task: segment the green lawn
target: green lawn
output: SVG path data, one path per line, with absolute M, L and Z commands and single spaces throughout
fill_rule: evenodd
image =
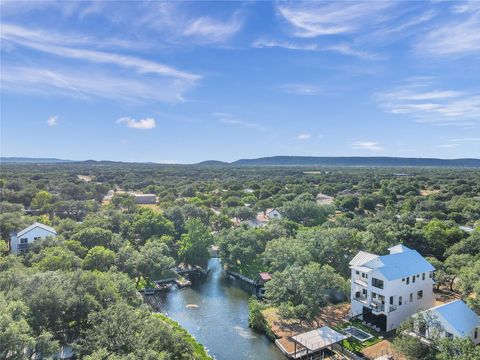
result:
M 348 340 L 343 340 L 343 346 L 347 349 L 354 352 L 358 352 L 379 342 L 383 339 L 379 338 L 381 334 L 363 325 L 357 320 L 352 322 L 347 322 L 338 326 L 333 327 L 335 330 L 340 331 L 350 326 L 356 327 L 374 336 L 374 337 L 366 341 L 361 342 L 351 336 Z

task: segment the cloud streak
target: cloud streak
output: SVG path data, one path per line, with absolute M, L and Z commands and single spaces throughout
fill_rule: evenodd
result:
M 398 115 L 407 115 L 412 117 L 419 122 L 428 122 L 437 124 L 464 125 L 469 121 L 471 122 L 480 120 L 480 95 L 464 91 L 439 89 L 433 88 L 433 84 L 429 81 L 424 79 L 415 79 L 401 86 L 385 92 L 376 94 L 375 98 L 383 109 L 387 112 Z
M 229 114 L 220 112 L 217 112 L 212 115 L 215 116 L 219 122 L 230 125 L 242 127 L 259 131 L 266 131 L 268 130 L 259 124 L 252 122 L 239 119 Z
M 377 151 L 382 151 L 383 149 L 378 142 L 370 141 L 357 141 L 353 143 L 352 144 L 352 149 L 360 150 Z
M 392 7 L 394 3 L 389 1 L 373 2 L 300 2 L 293 2 L 281 3 L 277 7 L 278 12 L 292 27 L 292 35 L 299 37 L 304 37 L 308 38 L 313 37 L 351 33 L 373 23 L 383 21 L 384 17 L 384 12 Z
M 478 1 L 472 1 L 458 4 L 453 8 L 453 12 L 459 15 L 453 20 L 445 21 L 439 24 L 422 36 L 415 46 L 415 49 L 418 54 L 436 57 L 458 57 L 480 53 L 480 6 Z
M 148 130 L 152 129 L 156 127 L 156 122 L 154 118 L 147 118 L 136 120 L 130 117 L 122 117 L 115 122 L 118 124 L 126 124 L 126 126 L 130 128 L 144 130 Z
M 1 40 L 11 47 L 2 64 L 3 68 L 1 74 L 2 90 L 28 93 L 59 94 L 85 99 L 100 96 L 116 100 L 181 102 L 185 101 L 184 95 L 200 81 L 202 77 L 158 62 L 145 59 L 141 57 L 91 49 L 96 46 L 94 39 L 75 35 L 67 35 L 41 30 L 34 30 L 10 24 L 2 24 Z M 33 50 L 51 55 L 46 60 L 43 56 L 33 57 L 29 52 Z M 29 51 L 25 57 L 25 50 Z
M 307 84 L 285 84 L 280 86 L 279 85 L 279 90 L 288 94 L 301 95 L 311 96 L 320 94 L 322 92 L 321 88 L 315 85 Z
M 314 43 L 305 43 L 281 40 L 258 39 L 252 43 L 252 47 L 261 49 L 262 48 L 281 48 L 291 50 L 321 52 L 334 52 L 342 55 L 355 57 L 367 60 L 382 60 L 386 58 L 384 56 L 367 51 L 355 49 L 353 46 L 345 42 L 322 46 Z
M 311 138 L 311 134 L 307 133 L 303 133 L 299 134 L 296 138 L 299 140 L 307 140 Z

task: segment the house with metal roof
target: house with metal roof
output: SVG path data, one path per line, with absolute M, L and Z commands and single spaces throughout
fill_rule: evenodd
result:
M 414 316 L 416 327 L 416 334 L 428 339 L 439 338 L 450 338 L 457 337 L 470 339 L 476 344 L 480 344 L 480 317 L 461 300 L 456 300 L 451 302 L 439 305 L 415 315 Z
M 431 308 L 435 303 L 433 291 L 434 280 L 433 279 L 434 267 L 415 250 L 400 244 L 389 248 L 389 254 L 382 256 L 361 251 L 350 261 L 351 275 L 351 315 L 361 319 L 372 326 L 384 331 L 390 331 L 395 329 L 410 316 L 420 311 Z
M 37 222 L 33 224 L 22 230 L 17 233 L 13 231 L 10 235 L 10 247 L 11 253 L 16 254 L 24 252 L 28 250 L 29 245 L 37 240 L 46 238 L 47 237 L 55 237 L 57 234 L 56 230 L 53 228 L 44 224 Z

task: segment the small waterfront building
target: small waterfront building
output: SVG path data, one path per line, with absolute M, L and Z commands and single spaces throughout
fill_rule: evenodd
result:
M 58 234 L 55 229 L 47 225 L 36 222 L 28 227 L 18 232 L 12 232 L 10 235 L 10 249 L 12 254 L 16 254 L 24 252 L 28 250 L 29 245 L 37 240 L 46 238 L 47 237 L 54 237 Z
M 439 305 L 427 310 L 414 315 L 415 333 L 427 339 L 442 338 L 454 338 L 452 337 L 469 338 L 474 344 L 480 344 L 480 317 L 461 300 L 456 300 L 451 302 Z
M 360 318 L 367 323 L 369 323 L 383 331 L 390 331 L 395 329 L 404 321 L 417 312 L 428 309 L 434 306 L 435 302 L 433 291 L 434 279 L 433 280 L 434 267 L 416 251 L 400 244 L 389 248 L 389 254 L 381 256 L 361 251 L 350 261 L 351 275 L 351 315 Z
M 272 278 L 270 274 L 271 273 L 265 272 L 260 272 L 258 275 L 257 281 L 258 285 L 262 285 L 262 286 L 267 282 L 271 280 Z

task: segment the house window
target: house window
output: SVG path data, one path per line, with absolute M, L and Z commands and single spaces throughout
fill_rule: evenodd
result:
M 422 280 L 425 280 L 425 273 L 422 273 Z
M 474 339 L 477 339 L 478 337 L 478 328 L 476 328 L 474 334 Z
M 362 289 L 362 292 L 364 296 L 367 296 L 367 290 L 366 289 Z
M 28 238 L 20 238 L 20 244 L 24 244 L 28 243 Z
M 410 293 L 410 302 L 413 302 L 413 293 Z
M 390 305 L 393 305 L 394 301 L 393 295 L 392 297 L 391 295 L 389 301 Z
M 359 275 L 359 271 L 354 272 L 357 274 L 355 275 Z
M 40 237 L 34 237 L 34 241 L 36 241 L 42 238 Z
M 419 323 L 419 335 L 420 335 L 424 337 L 426 337 L 427 333 L 427 329 L 426 324 L 421 323 L 420 325 Z
M 405 282 L 405 278 L 402 278 L 402 282 Z
M 417 299 L 419 300 L 423 298 L 423 290 L 421 290 L 417 292 Z
M 415 283 L 416 279 L 416 277 L 414 276 L 412 276 L 412 283 Z
M 445 337 L 448 339 L 453 339 L 453 334 L 446 331 L 445 332 Z
M 433 278 L 433 272 L 432 270 L 429 274 L 429 278 Z
M 403 305 L 402 304 L 403 299 L 402 296 L 399 296 L 399 306 Z
M 410 278 L 408 276 L 406 279 L 406 283 L 408 286 L 410 282 Z
M 384 284 L 383 280 L 375 279 L 377 278 L 372 278 L 372 286 L 376 287 L 377 288 L 382 289 L 384 288 Z

